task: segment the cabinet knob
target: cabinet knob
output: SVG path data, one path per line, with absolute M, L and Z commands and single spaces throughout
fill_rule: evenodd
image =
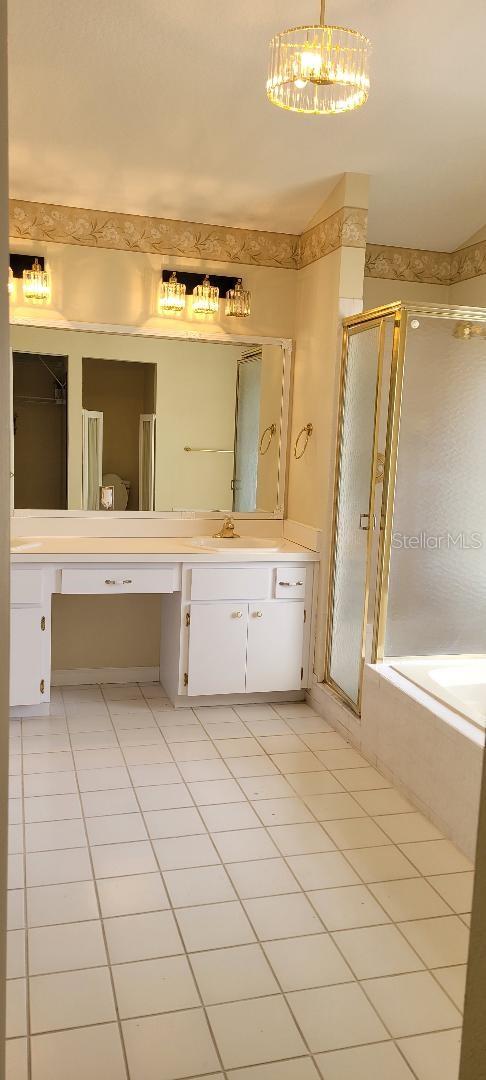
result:
M 253 617 L 256 618 L 262 618 L 263 616 L 263 612 L 261 611 L 257 611 L 253 612 Z
M 235 618 L 239 619 L 242 618 L 243 613 L 241 612 L 243 611 L 236 611 L 232 613 L 232 617 Z

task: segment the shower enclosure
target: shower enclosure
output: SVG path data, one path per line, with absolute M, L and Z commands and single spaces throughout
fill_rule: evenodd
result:
M 486 310 L 397 303 L 347 319 L 344 325 L 329 594 L 325 679 L 359 715 L 364 665 L 385 660 L 478 723 L 486 718 Z

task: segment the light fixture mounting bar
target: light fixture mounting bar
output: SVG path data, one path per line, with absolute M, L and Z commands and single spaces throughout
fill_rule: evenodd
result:
M 325 24 L 326 2 L 326 0 L 321 0 L 320 13 L 320 25 L 324 26 Z

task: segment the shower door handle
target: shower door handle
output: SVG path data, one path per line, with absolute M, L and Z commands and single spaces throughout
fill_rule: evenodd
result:
M 372 518 L 372 523 L 370 527 L 370 517 L 369 513 L 361 513 L 359 521 L 359 528 L 364 531 L 369 531 L 371 527 L 374 530 L 376 527 L 376 517 L 373 513 Z

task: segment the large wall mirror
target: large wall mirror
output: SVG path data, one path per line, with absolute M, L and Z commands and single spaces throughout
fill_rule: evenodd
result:
M 282 514 L 283 504 L 290 354 L 288 342 L 183 339 L 139 333 L 15 324 L 11 326 L 13 378 L 13 495 L 15 511 L 106 511 L 107 498 L 116 512 L 208 512 Z

